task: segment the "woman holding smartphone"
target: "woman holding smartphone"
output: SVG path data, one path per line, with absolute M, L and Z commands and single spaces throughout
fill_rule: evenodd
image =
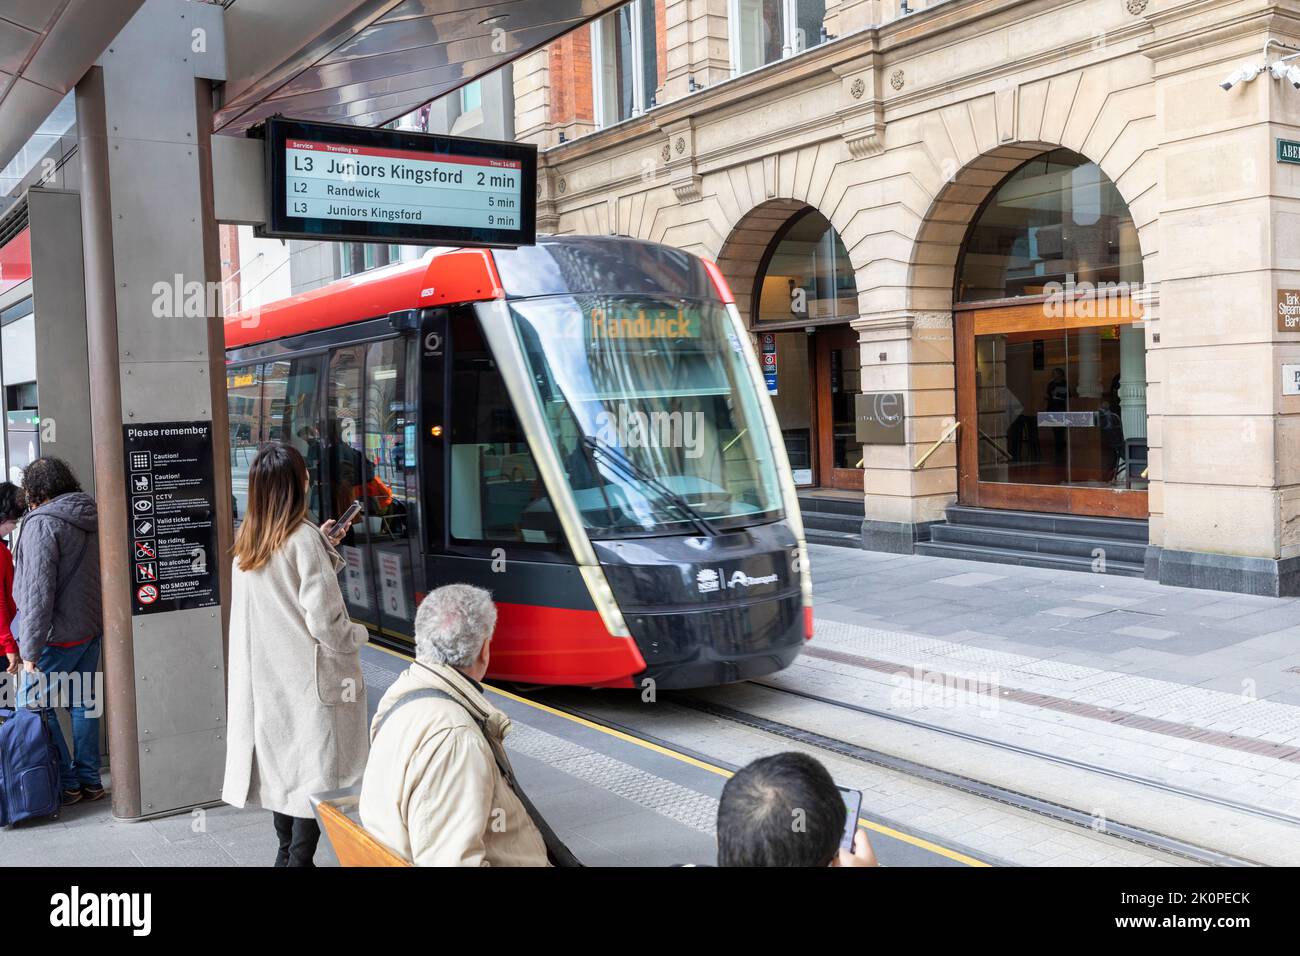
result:
M 261 449 L 250 466 L 247 508 L 234 545 L 229 652 L 228 735 L 223 800 L 239 808 L 250 802 L 273 812 L 278 844 L 275 866 L 311 866 L 320 833 L 309 800 L 310 794 L 351 786 L 360 780 L 369 750 L 366 702 L 359 652 L 369 637 L 364 627 L 349 620 L 336 575 L 344 564 L 334 549 L 351 521 L 327 521 L 318 528 L 307 519 L 308 472 L 301 454 L 291 446 L 276 444 Z

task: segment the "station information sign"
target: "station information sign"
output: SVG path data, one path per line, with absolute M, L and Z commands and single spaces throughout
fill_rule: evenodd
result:
M 211 421 L 183 421 L 123 426 L 131 566 L 130 582 L 133 616 L 218 605 L 219 601 L 218 566 L 226 560 L 218 551 L 217 537 L 212 425 Z
M 515 246 L 532 244 L 535 237 L 536 199 L 536 146 L 526 144 L 305 122 L 274 118 L 266 124 L 271 219 L 260 234 L 278 237 L 464 246 Z

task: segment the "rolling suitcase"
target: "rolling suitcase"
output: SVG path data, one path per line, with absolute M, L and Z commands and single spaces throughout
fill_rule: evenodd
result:
M 26 819 L 55 815 L 61 807 L 57 750 L 41 711 L 25 708 L 0 708 L 0 826 L 7 828 Z

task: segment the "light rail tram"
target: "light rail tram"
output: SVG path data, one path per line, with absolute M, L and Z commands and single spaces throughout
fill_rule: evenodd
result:
M 564 236 L 511 250 L 433 249 L 417 260 L 360 274 L 225 320 L 232 474 L 237 521 L 246 503 L 248 467 L 260 444 L 277 440 L 297 447 L 309 465 L 311 520 L 336 517 L 359 498 L 364 510 L 341 544 L 343 593 L 350 613 L 381 640 L 411 646 L 415 608 L 424 593 L 444 583 L 467 582 L 489 589 L 500 607 L 488 677 L 518 683 L 633 687 L 651 678 L 662 689 L 714 685 L 768 674 L 789 665 L 812 632 L 811 585 L 795 488 L 774 411 L 735 301 L 716 265 L 671 247 L 624 238 Z

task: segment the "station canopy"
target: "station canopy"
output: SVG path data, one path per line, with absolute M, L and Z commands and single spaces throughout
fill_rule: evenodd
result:
M 621 5 L 621 0 L 239 0 L 224 0 L 228 79 L 218 89 L 213 132 L 236 135 L 276 113 L 298 119 L 366 126 L 381 126 L 520 57 Z M 8 164 L 138 9 L 142 0 L 0 0 L 0 169 Z
M 0 169 L 5 169 L 34 135 L 139 8 L 142 0 L 68 0 L 59 3 L 48 0 L 0 0 Z
M 214 131 L 235 134 L 277 113 L 297 119 L 365 126 L 381 126 L 514 60 L 618 6 L 621 0 L 272 0 L 232 0 L 226 11 L 229 79 L 220 92 Z

